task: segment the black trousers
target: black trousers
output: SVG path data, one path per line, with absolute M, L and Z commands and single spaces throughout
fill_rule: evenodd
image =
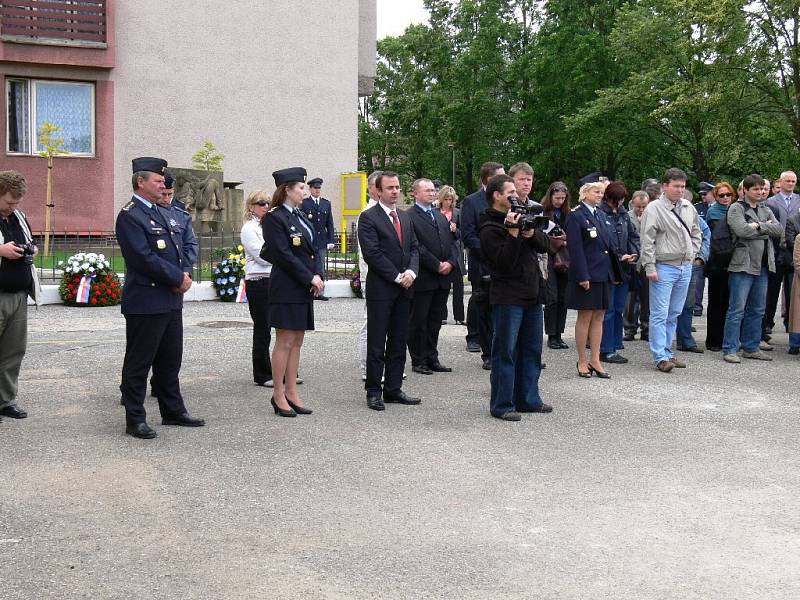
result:
M 559 272 L 552 268 L 552 262 L 548 273 L 546 302 L 544 314 L 545 327 L 545 331 L 548 336 L 555 336 L 560 337 L 564 332 L 566 324 L 567 315 L 566 294 L 568 279 L 568 273 L 564 272 Z
M 467 342 L 477 341 L 481 347 L 482 358 L 485 360 L 490 358 L 493 333 L 492 315 L 489 292 L 491 282 L 477 281 L 472 281 L 472 293 L 468 303 L 467 316 L 468 332 L 466 338 Z
M 401 390 L 403 370 L 405 366 L 409 316 L 411 304 L 410 299 L 402 295 L 392 300 L 367 300 L 367 356 L 365 388 L 368 396 L 380 396 L 382 388 L 384 394 L 390 396 L 395 395 Z
M 464 322 L 465 320 L 464 297 L 464 285 L 462 273 L 456 268 L 451 271 L 452 295 L 452 309 L 454 320 Z M 448 313 L 445 310 L 445 319 Z
M 175 310 L 168 313 L 153 315 L 125 315 L 126 325 L 126 349 L 123 364 L 121 385 L 122 401 L 126 411 L 126 422 L 130 425 L 146 421 L 146 414 L 144 406 L 148 372 L 153 368 L 153 385 L 158 393 L 158 403 L 162 418 L 170 418 L 187 412 L 180 390 L 179 375 L 182 361 L 183 339 L 182 310 Z
M 447 301 L 450 290 L 444 289 L 439 289 L 428 291 L 415 291 L 411 306 L 407 346 L 414 366 L 434 364 L 439 363 L 438 352 L 438 341 L 442 320 L 447 316 Z
M 644 271 L 640 270 L 634 275 L 638 280 L 634 286 L 633 280 L 629 287 L 629 292 L 623 317 L 624 330 L 626 334 L 635 335 L 640 327 L 642 335 L 648 335 L 649 331 L 649 282 Z
M 766 308 L 763 323 L 763 327 L 765 334 L 767 329 L 771 330 L 775 325 L 775 316 L 780 295 L 781 285 L 783 285 L 784 297 L 787 308 L 789 305 L 789 300 L 791 296 L 791 287 L 794 273 L 793 269 L 782 264 L 776 264 L 776 273 L 769 273 L 767 295 Z M 786 317 L 781 319 L 788 330 L 788 312 Z
M 708 273 L 708 305 L 706 315 L 707 326 L 706 341 L 706 347 L 714 347 L 721 348 L 724 337 L 724 329 L 726 317 L 728 311 L 729 297 L 729 290 L 728 283 L 729 275 L 727 271 L 721 272 Z
M 246 281 L 246 291 L 249 311 L 253 322 L 252 349 L 252 369 L 254 382 L 261 384 L 272 379 L 270 353 L 271 331 L 269 321 L 269 277 L 256 280 Z

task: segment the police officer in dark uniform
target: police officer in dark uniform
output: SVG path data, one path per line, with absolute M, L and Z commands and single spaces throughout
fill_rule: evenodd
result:
M 189 416 L 180 392 L 179 379 L 183 346 L 182 307 L 184 293 L 190 289 L 192 281 L 184 269 L 185 257 L 180 231 L 170 223 L 170 216 L 157 204 L 164 191 L 164 172 L 167 162 L 159 158 L 143 157 L 132 160 L 134 197 L 121 209 L 116 222 L 116 236 L 127 268 L 122 297 L 122 312 L 126 320 L 126 350 L 123 364 L 121 385 L 122 401 L 126 411 L 126 433 L 138 438 L 149 439 L 156 437 L 156 432 L 147 425 L 144 404 L 148 372 L 152 366 L 154 382 L 159 394 L 158 401 L 163 424 L 193 427 L 203 426 L 206 422 Z
M 321 261 L 324 266 L 326 253 L 335 247 L 335 233 L 331 203 L 321 196 L 322 178 L 315 178 L 306 182 L 309 188 L 310 196 L 303 200 L 302 211 L 312 225 L 314 232 L 314 246 L 320 256 Z M 321 295 L 315 299 L 327 301 L 327 296 Z
M 306 171 L 302 166 L 275 171 L 273 175 L 277 189 L 272 197 L 269 210 L 261 221 L 265 243 L 260 256 L 272 264 L 269 293 L 270 298 L 269 323 L 276 331 L 276 339 L 272 355 L 273 397 L 271 401 L 275 413 L 284 417 L 294 417 L 298 414 L 311 414 L 299 397 L 296 383 L 301 350 L 305 331 L 314 329 L 313 298 L 321 294 L 324 288 L 321 258 L 315 247 L 313 227 L 301 210 Z

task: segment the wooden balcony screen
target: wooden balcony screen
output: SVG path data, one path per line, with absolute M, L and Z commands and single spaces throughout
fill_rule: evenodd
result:
M 16 41 L 45 42 L 68 45 L 104 45 L 106 41 L 106 0 L 0 0 L 0 38 Z

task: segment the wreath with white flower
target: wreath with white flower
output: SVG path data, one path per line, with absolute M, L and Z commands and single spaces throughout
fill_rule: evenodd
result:
M 236 299 L 240 283 L 244 279 L 245 273 L 244 269 L 246 262 L 243 246 L 239 245 L 236 249 L 236 252 L 231 251 L 228 256 L 218 263 L 213 269 L 213 278 L 212 282 L 218 296 L 221 301 L 230 302 L 234 302 Z
M 118 277 L 111 268 L 111 264 L 103 254 L 79 252 L 63 261 L 59 261 L 58 267 L 63 270 L 62 279 L 59 289 L 60 297 L 65 304 L 73 306 L 113 306 L 120 303 L 122 287 Z

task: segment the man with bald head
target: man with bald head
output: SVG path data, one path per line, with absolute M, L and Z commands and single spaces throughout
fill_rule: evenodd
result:
M 763 324 L 763 340 L 768 341 L 775 323 L 775 316 L 782 286 L 783 288 L 785 306 L 789 306 L 789 301 L 794 270 L 791 253 L 785 251 L 785 240 L 775 252 L 775 272 L 769 274 L 766 309 Z M 766 203 L 785 230 L 789 219 L 800 212 L 800 195 L 794 192 L 797 181 L 797 175 L 792 171 L 787 170 L 781 173 L 778 183 L 779 191 L 767 200 Z M 788 313 L 783 320 L 786 327 L 788 327 Z

